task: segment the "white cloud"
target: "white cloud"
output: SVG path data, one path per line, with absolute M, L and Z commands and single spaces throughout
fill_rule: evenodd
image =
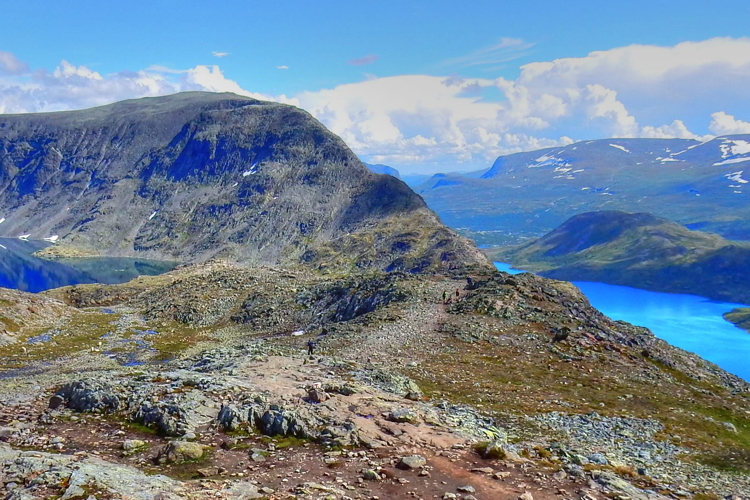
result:
M 247 91 L 234 81 L 225 77 L 219 67 L 200 65 L 185 70 L 154 66 L 138 71 L 124 71 L 103 75 L 84 66 L 76 66 L 64 60 L 52 72 L 42 69 L 31 71 L 30 76 L 6 77 L 0 80 L 0 113 L 17 113 L 55 111 L 91 107 L 126 99 L 170 94 L 190 90 L 218 92 L 232 92 L 258 99 L 297 104 L 296 100 L 282 96 L 271 96 Z
M 280 65 L 280 66 L 275 67 L 280 70 L 287 70 L 289 69 L 288 66 L 284 65 Z
M 746 83 L 750 77 L 750 38 L 715 38 L 704 41 L 685 42 L 669 47 L 634 45 L 593 52 L 584 57 L 559 59 L 547 62 L 537 62 L 524 65 L 516 84 L 525 87 L 533 96 L 548 93 L 559 96 L 582 89 L 589 85 L 598 85 L 616 92 L 617 98 L 638 121 L 651 124 L 671 122 L 675 119 L 695 118 L 706 124 L 710 114 L 730 103 L 746 112 L 750 112 L 746 97 Z
M 640 133 L 640 137 L 661 139 L 674 138 L 693 139 L 702 141 L 709 140 L 712 136 L 707 135 L 703 136 L 699 136 L 692 133 L 681 120 L 674 120 L 671 124 L 659 126 L 658 127 L 648 126 L 643 127 Z
M 305 92 L 298 95 L 300 106 L 308 110 L 342 138 L 360 155 L 372 157 L 373 161 L 404 163 L 429 163 L 447 159 L 453 163 L 475 164 L 478 168 L 502 153 L 568 143 L 569 138 L 541 139 L 513 128 L 539 129 L 538 122 L 529 119 L 527 111 L 536 107 L 534 103 L 522 102 L 523 96 L 514 100 L 514 104 L 486 102 L 481 99 L 481 92 L 497 85 L 493 80 L 449 78 L 420 75 L 409 75 L 374 79 L 315 92 Z
M 228 92 L 298 105 L 312 113 L 363 157 L 405 169 L 419 165 L 479 168 L 488 165 L 497 155 L 571 143 L 573 137 L 580 139 L 617 137 L 682 138 L 706 139 L 706 134 L 750 133 L 750 101 L 746 99 L 746 82 L 750 80 L 750 38 L 718 38 L 697 42 L 686 42 L 670 47 L 635 45 L 590 53 L 586 56 L 525 64 L 516 79 L 464 78 L 460 76 L 403 75 L 379 78 L 371 74 L 364 81 L 304 92 L 292 97 L 263 95 L 247 91 L 239 83 L 226 77 L 217 65 L 199 65 L 185 70 L 153 66 L 143 70 L 104 74 L 63 61 L 53 70 L 31 70 L 11 54 L 0 52 L 0 112 L 47 111 L 87 107 L 129 98 L 167 94 L 187 90 Z M 502 39 L 497 44 L 445 63 L 459 68 L 498 61 L 530 48 L 530 44 L 518 39 Z
M 13 75 L 25 73 L 29 69 L 27 64 L 20 60 L 14 55 L 8 52 L 0 51 L 0 75 Z
M 221 58 L 222 58 L 227 56 L 231 54 L 229 52 L 225 52 L 213 51 L 212 54 L 214 57 Z
M 716 112 L 711 115 L 712 120 L 708 130 L 717 135 L 748 134 L 750 134 L 750 122 L 735 119 L 735 117 L 724 112 Z
M 410 163 L 431 162 L 441 158 L 447 162 L 479 165 L 498 154 L 561 144 L 572 134 L 580 138 L 631 137 L 708 139 L 707 131 L 716 134 L 748 132 L 748 123 L 715 111 L 719 109 L 750 113 L 745 84 L 750 78 L 750 38 L 716 38 L 698 42 L 686 42 L 670 47 L 635 45 L 590 53 L 586 57 L 560 59 L 523 65 L 518 79 L 464 79 L 459 76 L 442 77 L 411 75 L 382 78 L 300 94 L 300 103 L 346 141 L 358 154 L 384 161 Z M 496 55 L 513 47 L 525 47 L 524 41 L 506 39 L 495 45 L 446 63 L 468 66 L 485 61 L 484 54 Z M 435 140 L 435 146 L 422 146 L 417 137 Z M 498 90 L 502 97 L 493 101 L 481 97 L 490 95 Z M 701 131 L 690 131 L 688 123 Z M 713 120 L 708 129 L 709 115 Z
M 210 66 L 200 65 L 186 71 L 181 78 L 181 83 L 185 90 L 202 90 L 214 92 L 232 92 L 241 95 L 258 98 L 262 98 L 261 94 L 252 93 L 242 89 L 240 85 L 234 81 L 226 78 L 217 65 Z

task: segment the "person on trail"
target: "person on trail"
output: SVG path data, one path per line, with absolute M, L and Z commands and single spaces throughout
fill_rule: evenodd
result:
M 455 294 L 455 295 L 457 299 L 460 295 L 460 292 L 458 288 L 457 287 Z
M 307 342 L 308 351 L 308 355 L 312 356 L 314 354 L 314 350 L 316 346 L 315 340 L 311 339 Z
M 446 304 L 447 294 L 448 293 L 444 290 L 442 294 L 442 300 L 443 304 Z

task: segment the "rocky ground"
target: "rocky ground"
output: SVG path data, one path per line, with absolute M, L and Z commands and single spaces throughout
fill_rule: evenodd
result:
M 52 498 L 75 499 L 167 498 L 384 499 L 396 498 L 569 499 L 747 498 L 750 487 L 750 389 L 747 384 L 693 355 L 674 349 L 640 328 L 610 320 L 593 309 L 573 286 L 528 275 L 489 274 L 422 276 L 399 275 L 323 276 L 302 269 L 240 268 L 217 262 L 114 286 L 84 285 L 33 295 L 4 291 L 2 318 L 12 318 L 15 326 L 0 346 L 0 485 L 8 499 Z M 303 352 L 309 339 L 318 342 L 313 357 Z

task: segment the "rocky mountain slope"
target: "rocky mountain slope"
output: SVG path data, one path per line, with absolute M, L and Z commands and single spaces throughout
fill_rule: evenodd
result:
M 675 221 L 690 228 L 718 233 L 729 239 L 750 240 L 750 206 L 745 172 L 750 164 L 750 135 L 721 136 L 705 143 L 680 139 L 611 139 L 581 142 L 562 147 L 551 148 L 499 157 L 480 180 L 468 175 L 439 175 L 415 188 L 447 224 L 485 244 L 504 245 L 516 243 L 524 238 L 538 237 L 553 229 L 575 214 L 605 210 L 621 210 L 646 212 Z
M 572 285 L 530 275 L 512 276 L 498 272 L 476 273 L 468 284 L 465 274 L 370 273 L 331 279 L 305 268 L 239 267 L 224 261 L 185 267 L 160 276 L 142 277 L 123 285 L 80 285 L 32 295 L 8 291 L 18 326 L 0 352 L 0 484 L 12 498 L 78 497 L 125 498 L 137 491 L 141 498 L 225 498 L 354 499 L 391 498 L 532 499 L 628 497 L 639 500 L 741 495 L 750 488 L 750 385 L 711 364 L 658 340 L 647 330 L 604 318 Z M 39 308 L 54 308 L 55 314 L 41 315 L 25 307 L 33 296 Z M 302 355 L 309 338 L 318 342 L 314 356 Z
M 665 292 L 694 294 L 729 302 L 750 303 L 750 286 L 745 278 L 750 272 L 750 245 L 730 241 L 714 234 L 691 230 L 668 220 L 645 213 L 634 214 L 620 211 L 601 211 L 576 215 L 551 232 L 540 238 L 515 247 L 487 251 L 493 258 L 551 278 L 576 281 L 595 281 Z
M 0 235 L 8 237 L 27 235 L 32 239 L 58 238 L 57 255 L 89 254 L 189 261 L 223 257 L 250 263 L 304 263 L 320 268 L 368 268 L 418 270 L 454 265 L 487 264 L 470 244 L 442 225 L 420 198 L 395 177 L 371 174 L 341 140 L 306 113 L 294 107 L 225 94 L 191 92 L 170 96 L 129 101 L 87 110 L 29 115 L 0 115 Z

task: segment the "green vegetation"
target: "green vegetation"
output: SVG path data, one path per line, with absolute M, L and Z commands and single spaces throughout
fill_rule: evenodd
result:
M 714 234 L 693 231 L 665 219 L 642 213 L 636 214 L 614 211 L 606 211 L 581 214 L 571 218 L 558 228 L 539 239 L 515 247 L 485 250 L 490 259 L 509 262 L 516 267 L 536 272 L 544 276 L 561 280 L 596 281 L 663 292 L 696 294 L 718 300 L 746 303 L 750 302 L 750 284 L 745 278 L 750 272 L 750 245 L 726 240 Z
M 722 315 L 726 320 L 734 324 L 740 328 L 744 329 L 750 333 L 750 308 L 736 308 L 731 311 Z
M 506 347 L 485 341 L 468 343 L 456 338 L 446 342 L 451 351 L 432 358 L 411 375 L 429 397 L 439 400 L 447 399 L 477 407 L 495 417 L 500 424 L 514 414 L 532 415 L 554 411 L 586 414 L 593 411 L 606 416 L 629 416 L 659 420 L 666 428 L 655 438 L 672 442 L 698 451 L 683 458 L 726 470 L 750 472 L 750 412 L 750 403 L 744 394 L 734 394 L 718 384 L 697 380 L 628 349 L 622 349 L 621 356 L 610 356 L 602 345 L 592 345 L 585 353 L 562 343 L 550 348 L 546 363 L 540 362 L 540 357 L 528 355 L 535 348 L 522 342 L 530 331 L 505 332 L 515 341 Z M 556 354 L 555 349 L 568 356 Z M 726 423 L 735 427 L 736 433 Z
M 99 348 L 102 336 L 117 330 L 113 323 L 117 319 L 117 315 L 110 315 L 99 312 L 90 312 L 74 316 L 63 327 L 55 328 L 32 329 L 24 332 L 20 337 L 21 345 L 14 343 L 0 346 L 0 369 L 7 369 L 18 368 L 33 361 L 52 360 L 81 352 Z

